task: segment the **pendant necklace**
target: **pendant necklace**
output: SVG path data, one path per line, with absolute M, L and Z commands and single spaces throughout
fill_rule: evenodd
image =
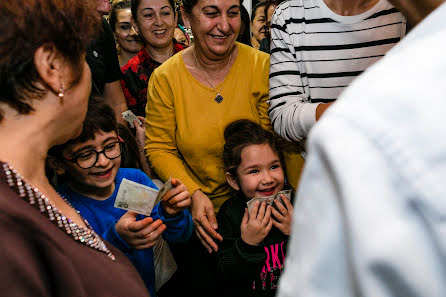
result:
M 207 74 L 199 63 L 197 57 L 196 58 L 195 48 L 193 49 L 193 53 L 195 60 L 195 61 L 203 76 L 205 78 L 212 90 L 213 93 L 214 91 L 217 95 L 214 99 L 215 102 L 220 103 L 222 102 L 224 98 L 223 97 L 220 93 L 224 84 L 227 75 L 228 75 L 230 68 L 228 62 L 228 68 L 225 75 L 220 87 L 218 90 L 213 86 L 207 77 L 208 76 Z M 231 61 L 232 57 L 232 50 L 229 57 L 229 62 Z

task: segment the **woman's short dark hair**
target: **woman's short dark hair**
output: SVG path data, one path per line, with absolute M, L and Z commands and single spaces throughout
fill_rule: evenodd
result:
M 279 6 L 281 3 L 285 1 L 286 0 L 266 0 L 266 4 L 264 9 L 265 17 L 266 19 L 267 17 L 267 12 L 270 6 Z
M 194 6 L 197 4 L 198 0 L 182 0 L 182 2 L 183 8 L 186 13 L 190 15 Z M 240 0 L 240 1 L 239 5 L 241 6 L 243 2 L 243 0 Z
M 261 1 L 257 3 L 252 10 L 251 17 L 251 22 L 253 22 L 256 16 L 257 12 L 258 9 L 263 7 L 267 5 L 266 1 Z
M 131 8 L 132 16 L 135 22 L 137 22 L 137 11 L 139 6 L 141 2 L 141 0 L 131 0 Z M 168 0 L 169 4 L 172 9 L 175 15 L 176 12 L 176 9 L 174 0 Z
M 40 98 L 45 94 L 45 90 L 39 88 L 37 84 L 40 78 L 34 63 L 34 56 L 37 49 L 43 46 L 50 48 L 54 47 L 68 63 L 72 65 L 73 80 L 70 84 L 78 81 L 81 76 L 83 67 L 82 59 L 87 46 L 96 34 L 100 24 L 99 15 L 96 10 L 96 1 L 64 0 L 16 0 L 12 1 L 2 0 L 0 4 L 0 100 L 21 114 L 26 114 L 33 110 L 30 99 Z M 4 117 L 0 112 L 0 120 Z
M 249 14 L 245 7 L 243 5 L 239 8 L 241 8 L 240 13 L 241 11 L 241 27 L 237 41 L 245 44 L 251 46 L 251 36 L 250 23 L 250 19 Z
M 268 144 L 275 153 L 277 153 L 280 159 L 284 172 L 286 172 L 284 164 L 285 164 L 279 143 L 272 133 L 262 128 L 259 124 L 247 119 L 242 119 L 233 122 L 226 127 L 224 133 L 225 144 L 223 150 L 223 162 L 225 171 L 228 172 L 235 177 L 237 177 L 237 168 L 241 162 L 241 154 L 243 149 L 251 145 Z
M 111 11 L 109 17 L 109 23 L 114 33 L 116 31 L 117 15 L 119 10 L 126 9 L 130 9 L 131 7 L 131 1 L 129 0 L 125 0 L 114 3 L 113 6 L 112 4 Z

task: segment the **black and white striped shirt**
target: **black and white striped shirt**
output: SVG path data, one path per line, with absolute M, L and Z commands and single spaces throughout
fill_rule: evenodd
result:
M 381 0 L 367 12 L 354 16 L 344 16 L 338 15 L 328 8 L 323 0 L 291 0 L 281 4 L 276 10 L 272 19 L 271 34 L 271 62 L 269 80 L 270 103 L 269 114 L 275 131 L 284 138 L 291 141 L 298 141 L 304 139 L 315 122 L 315 113 L 317 105 L 321 102 L 331 102 L 338 98 L 343 89 L 349 85 L 353 79 L 378 60 L 400 40 L 406 34 L 406 19 L 386 0 Z

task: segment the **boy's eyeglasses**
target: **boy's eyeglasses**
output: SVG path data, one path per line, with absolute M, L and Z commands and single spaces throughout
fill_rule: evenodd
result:
M 88 169 L 93 167 L 97 163 L 100 154 L 104 154 L 105 157 L 111 160 L 117 158 L 121 155 L 122 149 L 122 140 L 119 136 L 119 141 L 113 142 L 106 145 L 102 151 L 89 150 L 78 155 L 72 158 L 64 157 L 65 160 L 77 164 L 80 168 L 84 169 Z

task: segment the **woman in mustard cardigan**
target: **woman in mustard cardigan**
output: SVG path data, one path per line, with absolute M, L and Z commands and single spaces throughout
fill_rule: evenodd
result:
M 181 11 L 186 25 L 191 27 L 195 43 L 190 47 L 175 55 L 164 63 L 153 72 L 148 85 L 148 99 L 146 109 L 146 154 L 154 170 L 162 180 L 167 180 L 171 176 L 177 177 L 183 181 L 192 195 L 191 212 L 197 237 L 210 254 L 218 249 L 218 243 L 223 239 L 219 233 L 215 213 L 230 195 L 230 190 L 226 184 L 222 160 L 222 153 L 224 142 L 223 131 L 228 124 L 238 119 L 250 119 L 271 131 L 271 125 L 268 115 L 268 91 L 269 55 L 235 41 L 241 26 L 240 12 L 241 0 L 183 0 Z

